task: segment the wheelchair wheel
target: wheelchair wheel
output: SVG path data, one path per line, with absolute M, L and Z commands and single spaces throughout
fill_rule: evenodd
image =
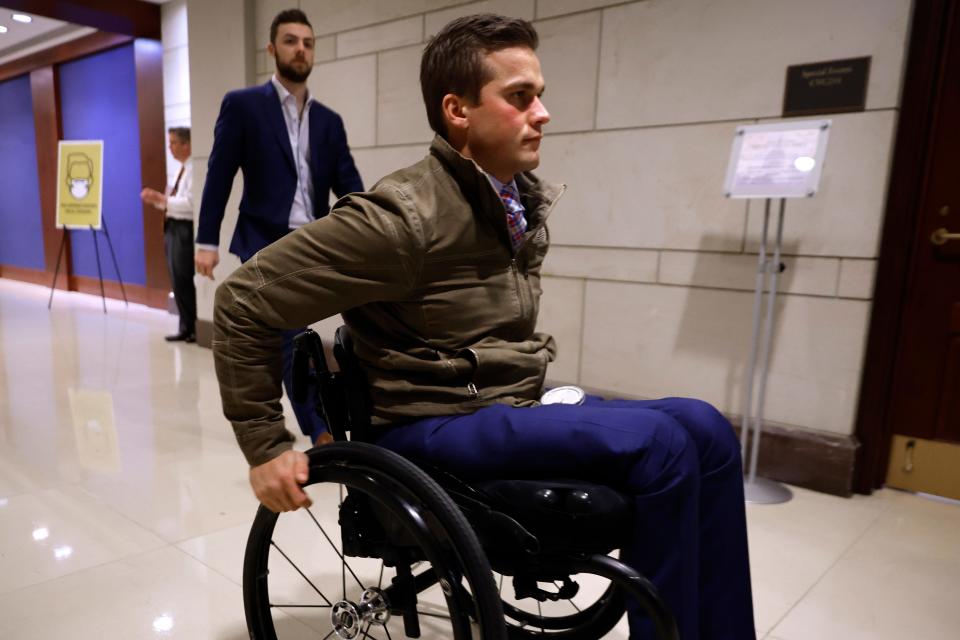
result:
M 266 640 L 305 638 L 367 638 L 379 640 L 407 637 L 506 640 L 502 607 L 488 561 L 474 533 L 455 504 L 428 476 L 402 457 L 376 446 L 354 443 L 334 443 L 311 450 L 309 479 L 305 489 L 313 501 L 313 507 L 279 515 L 260 506 L 248 539 L 244 563 L 243 588 L 246 619 L 251 639 Z
M 625 613 L 625 601 L 621 590 L 607 579 L 581 574 L 572 577 L 581 586 L 576 595 L 541 602 L 533 598 L 517 599 L 510 594 L 509 578 L 495 573 L 498 589 L 501 594 L 508 636 L 512 640 L 536 639 L 595 640 L 605 637 L 617 624 Z M 563 585 L 558 582 L 539 582 L 537 586 L 547 592 L 558 593 Z

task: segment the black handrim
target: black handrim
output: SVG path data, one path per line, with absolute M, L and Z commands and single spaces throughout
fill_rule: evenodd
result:
M 423 574 L 426 567 L 447 579 L 449 595 L 436 586 L 419 594 L 429 602 L 418 601 L 419 617 L 427 630 L 440 624 L 447 628 L 439 637 L 472 638 L 471 618 L 483 628 L 483 637 L 506 638 L 501 612 L 489 569 L 478 543 L 457 509 L 441 491 L 406 468 L 410 464 L 382 450 L 350 444 L 330 446 L 323 456 L 312 455 L 309 484 L 340 484 L 350 491 L 365 494 L 391 513 L 416 542 L 426 561 L 414 568 L 414 574 Z M 371 561 L 343 557 L 340 551 L 340 531 L 326 528 L 314 512 L 319 505 L 312 510 L 303 510 L 283 517 L 306 516 L 311 520 L 321 542 L 332 550 L 340 560 L 339 590 L 311 578 L 317 568 L 312 571 L 273 539 L 279 516 L 263 508 L 259 511 L 248 540 L 244 571 L 244 595 L 248 626 L 252 637 L 274 640 L 279 636 L 274 613 L 280 611 L 331 638 L 336 638 L 331 622 L 322 627 L 322 620 L 329 615 L 333 604 L 370 587 L 386 588 L 394 571 L 379 560 L 377 575 L 369 577 Z M 303 592 L 311 595 L 312 601 L 271 600 L 270 575 L 271 561 L 293 569 L 303 582 Z M 361 629 L 357 637 L 381 640 L 404 636 L 402 618 L 397 610 L 388 628 L 370 624 Z M 358 562 L 366 563 L 366 573 L 356 568 Z

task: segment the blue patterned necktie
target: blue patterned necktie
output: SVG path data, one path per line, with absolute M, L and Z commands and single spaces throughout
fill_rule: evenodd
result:
M 513 252 L 516 253 L 522 243 L 524 234 L 527 228 L 527 223 L 524 216 L 524 208 L 519 199 L 519 196 L 513 187 L 509 184 L 503 186 L 499 195 L 505 206 L 507 217 L 507 221 Z

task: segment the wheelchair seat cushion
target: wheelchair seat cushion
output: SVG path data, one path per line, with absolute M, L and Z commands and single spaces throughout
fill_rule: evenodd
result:
M 632 508 L 630 499 L 625 495 L 609 487 L 575 480 L 497 480 L 473 484 L 475 488 L 488 498 L 490 506 L 512 517 L 538 538 L 542 551 L 558 550 L 597 553 L 606 553 L 618 547 L 631 524 Z

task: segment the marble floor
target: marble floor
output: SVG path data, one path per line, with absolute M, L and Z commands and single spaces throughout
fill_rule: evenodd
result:
M 240 584 L 244 545 L 257 505 L 248 487 L 245 464 L 221 413 L 210 351 L 193 345 L 167 343 L 161 338 L 176 329 L 176 319 L 165 313 L 109 300 L 106 316 L 97 297 L 58 292 L 51 312 L 46 309 L 48 289 L 0 279 L 0 639 L 112 639 L 165 638 L 240 640 L 247 637 Z M 888 490 L 846 500 L 798 489 L 791 503 L 748 508 L 758 638 L 773 640 L 944 640 L 958 637 L 960 626 L 960 505 Z M 291 615 L 290 637 L 322 637 Z M 607 637 L 626 639 L 624 623 Z

